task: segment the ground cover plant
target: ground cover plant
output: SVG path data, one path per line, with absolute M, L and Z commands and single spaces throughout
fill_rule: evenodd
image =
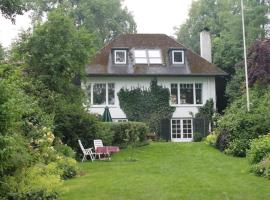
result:
M 135 149 L 134 156 L 137 162 L 126 162 L 124 159 L 130 155 L 130 150 L 122 150 L 120 153 L 113 155 L 111 162 L 96 161 L 97 162 L 86 162 L 81 164 L 80 168 L 82 176 L 69 180 L 64 183 L 63 189 L 68 190 L 63 197 L 64 200 L 83 199 L 98 199 L 122 200 L 127 199 L 131 200 L 158 199 L 176 199 L 187 200 L 198 199 L 202 200 L 217 199 L 235 199 L 242 200 L 269 199 L 270 193 L 270 183 L 267 179 L 260 178 L 250 174 L 248 162 L 245 158 L 238 158 L 227 156 L 210 146 L 203 143 L 152 143 L 149 145 Z

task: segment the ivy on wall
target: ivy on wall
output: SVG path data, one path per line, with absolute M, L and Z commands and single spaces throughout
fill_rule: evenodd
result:
M 151 131 L 160 134 L 160 128 L 161 120 L 166 119 L 171 119 L 172 115 L 175 110 L 175 107 L 171 107 L 169 103 L 170 98 L 170 94 L 169 89 L 164 87 L 157 84 L 157 80 L 153 79 L 150 84 L 150 89 L 143 89 L 139 87 L 130 89 L 126 89 L 122 88 L 118 93 L 119 100 L 121 109 L 124 111 L 127 116 L 128 120 L 133 121 L 145 122 L 149 126 Z

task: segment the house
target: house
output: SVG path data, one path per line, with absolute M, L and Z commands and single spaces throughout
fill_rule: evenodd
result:
M 83 86 L 86 90 L 88 95 L 90 105 L 89 112 L 103 114 L 105 106 L 108 106 L 112 117 L 114 121 L 122 122 L 127 120 L 125 113 L 120 108 L 117 94 L 121 88 L 143 87 L 145 88 L 149 87 L 151 80 L 155 77 L 159 84 L 169 88 L 171 96 L 171 100 L 170 104 L 176 108 L 170 121 L 170 136 L 172 141 L 192 141 L 193 137 L 193 120 L 190 114 L 191 112 L 195 114 L 200 106 L 203 106 L 208 99 L 212 99 L 216 103 L 216 91 L 215 76 L 225 76 L 226 73 L 211 63 L 211 43 L 209 31 L 205 30 L 200 33 L 201 56 L 192 51 L 165 34 L 125 34 L 121 35 L 106 45 L 91 59 L 91 63 L 86 67 L 88 78 Z

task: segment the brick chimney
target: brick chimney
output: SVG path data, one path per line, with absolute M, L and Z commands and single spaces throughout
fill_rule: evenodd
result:
M 207 60 L 207 61 L 212 62 L 212 57 L 211 53 L 212 55 L 211 48 L 211 40 L 210 33 L 208 28 L 204 28 L 200 33 L 200 53 L 201 57 L 202 57 Z

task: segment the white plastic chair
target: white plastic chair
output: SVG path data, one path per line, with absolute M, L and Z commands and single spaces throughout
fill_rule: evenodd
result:
M 95 153 L 97 148 L 98 147 L 104 147 L 103 144 L 103 143 L 101 139 L 97 139 L 93 141 L 94 143 Z M 96 153 L 96 156 L 97 154 L 100 160 L 101 156 L 101 155 L 104 153 Z M 108 152 L 106 152 L 105 155 L 108 155 L 106 156 L 110 157 L 110 153 Z
M 82 144 L 81 141 L 82 140 L 78 140 L 79 145 L 83 153 L 83 157 L 82 162 L 85 160 L 87 160 L 87 156 L 90 156 L 92 163 L 95 159 L 96 153 L 95 154 L 92 150 L 94 149 L 92 148 L 85 149 Z

